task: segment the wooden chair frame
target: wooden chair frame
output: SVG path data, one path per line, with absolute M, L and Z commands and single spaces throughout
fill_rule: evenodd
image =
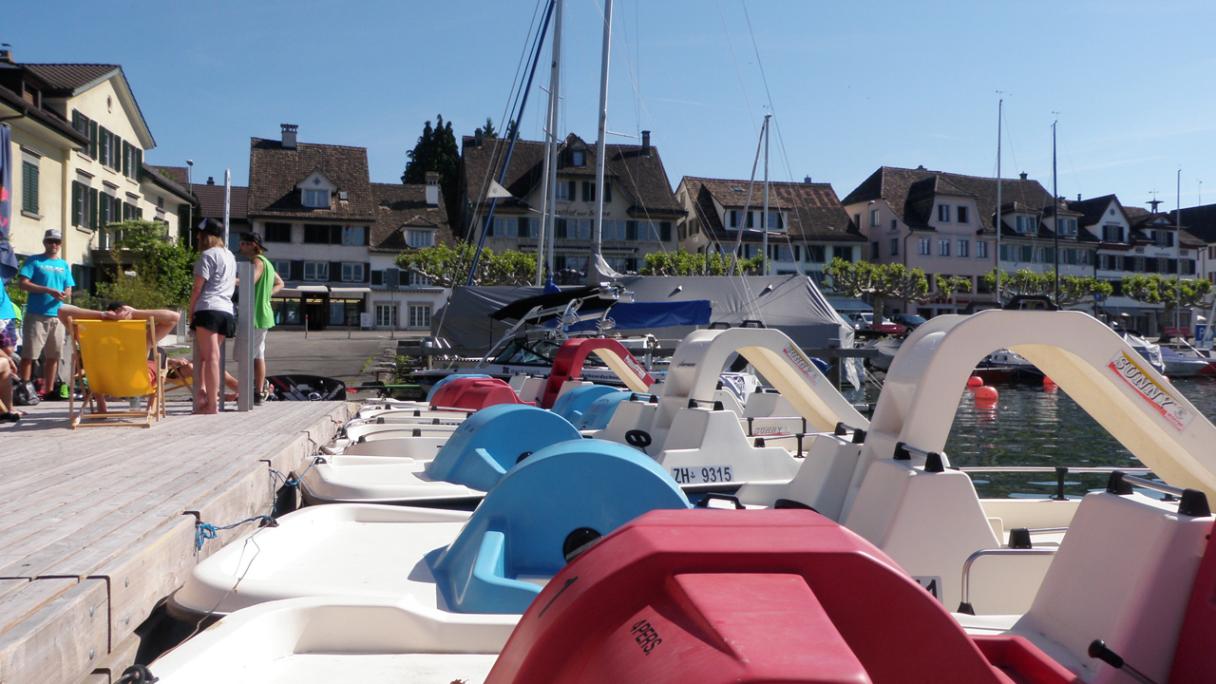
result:
M 156 360 L 156 382 L 151 394 L 135 397 L 117 397 L 113 399 L 124 399 L 137 398 L 145 400 L 145 409 L 141 411 L 116 411 L 109 405 L 104 413 L 97 412 L 97 396 L 87 384 L 76 321 L 69 318 L 67 326 L 70 335 L 73 354 L 72 380 L 69 395 L 70 428 L 108 426 L 141 427 L 150 428 L 155 420 L 165 417 L 164 387 L 166 380 L 166 357 L 156 348 L 155 322 L 151 319 L 146 320 L 146 360 Z M 82 392 L 78 408 L 75 396 L 77 387 Z M 129 419 L 142 419 L 141 423 Z

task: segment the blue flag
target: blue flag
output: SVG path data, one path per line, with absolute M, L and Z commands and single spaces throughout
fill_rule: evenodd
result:
M 5 124 L 0 124 L 0 283 L 9 281 L 16 275 L 19 265 L 9 239 L 12 222 L 12 175 L 11 152 L 11 128 Z

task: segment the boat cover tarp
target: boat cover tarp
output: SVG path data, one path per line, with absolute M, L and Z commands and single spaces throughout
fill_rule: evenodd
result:
M 646 302 L 618 303 L 612 307 L 609 316 L 615 324 L 614 330 L 645 330 L 681 326 L 707 326 L 711 321 L 712 306 L 710 300 L 691 300 L 683 302 Z M 584 320 L 567 327 L 568 332 L 593 331 L 597 329 L 595 320 Z
M 811 279 L 803 275 L 792 274 L 777 276 L 749 276 L 745 278 L 724 276 L 624 276 L 616 283 L 632 293 L 634 302 L 668 303 L 707 300 L 711 309 L 710 323 L 725 323 L 736 326 L 747 320 L 757 320 L 782 330 L 804 349 L 853 348 L 853 330 L 839 315 Z M 481 286 L 455 288 L 445 307 L 433 317 L 432 335 L 446 339 L 454 348 L 487 350 L 510 329 L 509 323 L 492 319 L 492 314 L 517 300 L 542 294 L 542 289 L 537 287 Z M 663 340 L 679 340 L 697 326 L 691 325 L 675 325 L 648 329 L 650 333 Z

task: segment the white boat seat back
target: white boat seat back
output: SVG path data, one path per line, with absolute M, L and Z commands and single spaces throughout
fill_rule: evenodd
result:
M 800 461 L 782 446 L 761 446 L 745 434 L 736 413 L 726 410 L 711 410 L 704 408 L 690 408 L 676 413 L 670 430 L 664 435 L 652 435 L 656 444 L 662 444 L 661 449 L 647 449 L 680 485 L 777 480 L 787 481 L 796 475 Z
M 1126 682 L 1126 675 L 1087 655 L 1087 646 L 1095 639 L 1101 639 L 1124 659 L 1156 682 L 1167 682 L 1181 624 L 1213 518 L 1180 516 L 1177 502 L 1158 501 L 1138 494 L 1122 495 L 1099 493 L 1085 496 L 1028 612 L 1014 625 L 1013 632 L 1034 641 L 1040 649 L 1076 671 L 1085 682 Z
M 824 516 L 837 521 L 841 519 L 845 498 L 863 444 L 853 444 L 850 439 L 826 433 L 819 433 L 808 437 L 804 446 L 806 456 L 782 498 L 808 505 Z
M 542 395 L 547 382 L 546 378 L 529 376 L 524 377 L 521 387 L 516 391 L 521 400 L 526 403 L 534 403 L 538 401 Z
M 766 390 L 754 393 L 748 396 L 742 415 L 746 417 L 775 416 L 794 416 L 798 415 L 797 411 L 791 403 L 780 394 L 766 389 Z
M 648 398 L 638 398 L 640 399 L 621 402 L 606 427 L 595 434 L 596 438 L 619 443 L 626 443 L 625 434 L 632 430 L 641 430 L 650 431 L 658 408 L 658 403 L 649 403 Z
M 718 389 L 714 391 L 713 402 L 721 402 L 724 409 L 732 412 L 737 416 L 742 416 L 744 408 L 734 393 L 725 389 Z
M 569 390 L 577 387 L 588 386 L 596 384 L 586 380 L 576 380 L 572 379 L 564 382 L 559 389 L 557 396 L 555 400 L 559 398 Z
M 508 384 L 518 395 L 528 380 L 533 376 L 526 374 L 514 374 L 508 380 Z
M 843 524 L 887 553 L 921 583 L 936 589 L 935 594 L 947 607 L 957 606 L 961 597 L 961 569 L 967 557 L 976 550 L 1002 546 L 990 526 L 971 479 L 961 471 L 946 469 L 932 473 L 913 461 L 887 458 L 873 462 L 866 471 L 857 495 L 844 513 Z

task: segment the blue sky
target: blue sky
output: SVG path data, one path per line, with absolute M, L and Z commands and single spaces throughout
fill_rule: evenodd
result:
M 1206 0 L 1147 3 L 1122 0 L 857 2 L 701 0 L 617 0 L 609 118 L 610 141 L 623 142 L 649 128 L 674 186 L 683 174 L 747 178 L 763 113 L 775 111 L 771 176 L 831 182 L 842 197 L 880 165 L 917 166 L 981 175 L 995 174 L 997 89 L 1006 92 L 1003 175 L 1026 171 L 1050 188 L 1050 122 L 1059 113 L 1059 193 L 1069 196 L 1117 193 L 1125 204 L 1144 206 L 1154 189 L 1173 208 L 1176 170 L 1182 168 L 1183 206 L 1195 204 L 1203 178 L 1205 203 L 1216 201 L 1216 53 L 1207 34 L 1216 21 L 1216 4 Z M 22 62 L 97 62 L 122 64 L 159 145 L 146 156 L 152 163 L 182 165 L 190 157 L 199 181 L 230 166 L 238 183 L 246 182 L 249 137 L 276 137 L 280 121 L 298 123 L 301 141 L 367 146 L 374 181 L 395 181 L 424 121 L 439 113 L 467 135 L 488 116 L 502 117 L 536 0 L 407 2 L 232 1 L 136 3 L 10 2 L 0 34 Z M 566 0 L 562 129 L 595 139 L 602 0 Z M 535 91 L 521 129 L 527 137 L 539 138 L 544 94 Z

